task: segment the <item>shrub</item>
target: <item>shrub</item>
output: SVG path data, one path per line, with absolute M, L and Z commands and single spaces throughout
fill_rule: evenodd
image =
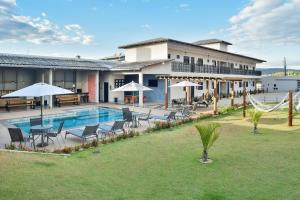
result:
M 82 148 L 79 146 L 75 146 L 74 149 L 76 152 L 80 150 Z
M 13 142 L 12 144 L 11 144 L 6 145 L 5 143 L 5 149 L 11 150 L 15 150 L 16 148 L 16 146 Z
M 93 140 L 91 143 L 92 148 L 93 147 L 97 147 L 98 145 L 98 140 Z
M 84 143 L 80 146 L 84 149 L 87 149 L 91 147 L 91 143 Z
M 258 111 L 255 109 L 252 109 L 248 110 L 248 111 L 250 118 L 250 119 L 254 126 L 253 133 L 256 134 L 257 132 L 257 127 L 260 120 L 263 114 L 263 112 L 259 111 Z
M 204 163 L 208 161 L 208 150 L 218 138 L 219 137 L 219 133 L 217 129 L 221 126 L 220 125 L 216 123 L 208 123 L 210 124 L 205 124 L 195 125 L 196 128 L 201 138 L 202 143 L 203 147 L 203 153 L 201 158 L 200 158 Z
M 64 147 L 61 151 L 62 153 L 69 154 L 72 152 L 72 148 L 70 147 Z

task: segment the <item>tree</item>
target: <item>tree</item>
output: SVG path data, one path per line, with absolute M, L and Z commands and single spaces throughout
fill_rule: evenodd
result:
M 254 126 L 254 130 L 253 131 L 255 135 L 257 132 L 257 127 L 260 120 L 263 114 L 263 112 L 259 111 L 256 110 L 256 109 L 252 109 L 248 111 L 250 118 L 250 119 Z
M 208 150 L 218 138 L 219 137 L 219 133 L 217 129 L 221 126 L 220 125 L 216 123 L 208 123 L 210 124 L 198 125 L 195 126 L 198 131 L 199 135 L 200 135 L 203 147 L 203 153 L 201 158 L 200 158 L 203 163 L 209 162 L 208 161 Z

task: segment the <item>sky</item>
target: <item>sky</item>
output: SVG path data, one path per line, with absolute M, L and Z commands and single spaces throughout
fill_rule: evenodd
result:
M 9 53 L 71 57 L 79 55 L 83 58 L 99 58 L 121 52 L 118 46 L 143 40 L 159 37 L 165 37 L 188 42 L 192 42 L 203 39 L 217 38 L 234 43 L 229 51 L 268 60 L 260 67 L 275 67 L 282 66 L 283 58 L 286 57 L 288 66 L 300 69 L 300 0 L 0 0 L 0 53 Z

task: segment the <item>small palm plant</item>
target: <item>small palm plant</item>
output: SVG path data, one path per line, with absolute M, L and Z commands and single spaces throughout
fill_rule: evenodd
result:
M 257 127 L 260 120 L 263 114 L 263 112 L 259 111 L 256 110 L 256 109 L 252 109 L 248 111 L 250 118 L 250 119 L 254 126 L 253 133 L 256 134 L 257 132 Z
M 208 154 L 208 150 L 218 138 L 219 137 L 219 133 L 217 129 L 221 126 L 220 125 L 216 123 L 208 123 L 210 124 L 201 125 L 197 125 L 195 126 L 198 131 L 198 132 L 200 135 L 203 147 L 203 153 L 201 158 L 200 159 L 203 163 L 207 163 L 209 160 Z

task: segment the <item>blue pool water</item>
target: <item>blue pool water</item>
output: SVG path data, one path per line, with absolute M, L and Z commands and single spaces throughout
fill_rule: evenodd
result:
M 74 128 L 83 127 L 87 125 L 94 125 L 98 123 L 103 123 L 118 120 L 122 120 L 123 116 L 121 110 L 109 108 L 100 107 L 96 107 L 91 109 L 86 109 L 76 110 L 70 111 L 64 114 L 52 115 L 44 116 L 44 124 L 51 124 L 55 130 L 56 129 L 57 129 L 61 121 L 64 121 L 64 129 L 70 129 Z M 24 119 L 19 119 L 9 120 L 8 122 L 11 124 L 15 125 L 17 127 L 21 128 L 24 133 L 28 133 L 30 129 L 30 126 L 29 119 L 30 118 L 26 119 L 22 118 Z

